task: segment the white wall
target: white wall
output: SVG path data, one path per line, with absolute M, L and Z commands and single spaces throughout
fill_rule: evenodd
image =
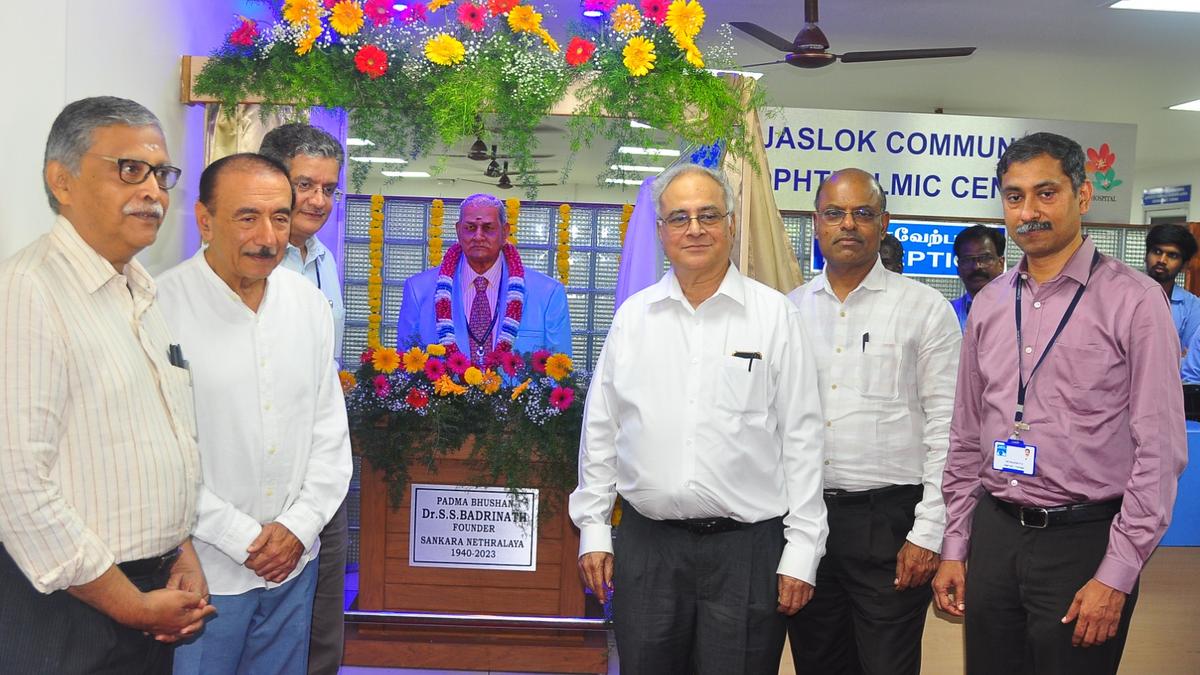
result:
M 1139 169 L 1134 181 L 1134 205 L 1131 211 L 1131 223 L 1144 223 L 1144 217 L 1141 196 L 1144 189 L 1163 186 L 1192 185 L 1192 199 L 1190 203 L 1174 205 L 1189 209 L 1188 222 L 1200 221 L 1200 164 L 1177 164 L 1175 165 L 1162 165 Z
M 114 95 L 132 99 L 148 107 L 161 119 L 172 160 L 185 171 L 179 185 L 171 192 L 171 205 L 156 244 L 139 257 L 154 272 L 179 261 L 183 244 L 182 228 L 194 227 L 191 212 L 203 159 L 202 108 L 180 104 L 179 88 L 180 55 L 206 54 L 221 42 L 242 3 L 232 0 L 207 0 L 203 2 L 164 2 L 160 0 L 41 0 L 21 6 L 20 28 L 7 32 L 0 44 L 0 58 L 7 65 L 0 77 L 0 88 L 10 97 L 0 109 L 0 127 L 3 138 L 0 182 L 6 189 L 0 201 L 0 258 L 9 256 L 50 228 L 53 218 L 43 191 L 41 175 L 43 148 L 51 122 L 66 103 L 92 95 Z

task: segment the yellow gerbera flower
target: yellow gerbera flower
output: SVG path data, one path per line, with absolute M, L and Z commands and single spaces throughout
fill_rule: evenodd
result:
M 364 12 L 359 3 L 351 0 L 343 0 L 332 7 L 330 22 L 330 26 L 341 35 L 348 36 L 357 33 L 362 27 L 364 23 Z
M 704 63 L 702 55 L 694 41 L 690 39 L 680 40 L 680 46 L 683 50 L 685 54 L 685 58 L 689 63 L 697 68 L 704 68 Z
M 527 390 L 531 383 L 532 379 L 527 379 L 519 385 L 514 388 L 511 396 L 511 400 L 515 401 L 519 396 Z
M 547 359 L 546 366 L 546 372 L 552 379 L 559 380 L 566 378 L 572 371 L 573 365 L 571 358 L 562 353 L 557 353 L 552 355 Z
M 510 27 L 513 32 L 536 32 L 541 27 L 542 15 L 530 6 L 524 5 L 518 5 L 509 12 L 507 20 Z
M 402 360 L 406 372 L 411 373 L 421 372 L 424 368 L 429 356 L 419 348 L 415 346 L 403 354 Z
M 643 22 L 643 18 L 636 8 L 631 4 L 626 3 L 617 6 L 610 15 L 613 29 L 617 32 L 623 35 L 630 35 L 637 32 L 642 26 Z
M 372 363 L 375 369 L 382 373 L 390 373 L 396 370 L 400 366 L 401 360 L 400 356 L 394 348 L 379 348 L 374 351 L 372 357 Z
M 493 370 L 490 369 L 483 372 L 481 384 L 477 386 L 486 394 L 490 395 L 496 393 L 499 389 L 501 385 L 501 377 Z
M 463 380 L 467 385 L 477 386 L 483 382 L 483 372 L 477 367 L 471 365 L 463 374 Z
M 452 0 L 431 0 L 427 4 L 427 10 L 430 12 L 435 12 L 440 9 L 449 5 L 452 4 Z
M 434 383 L 434 393 L 440 396 L 459 395 L 465 393 L 466 388 L 453 382 L 448 375 L 444 375 Z
M 287 0 L 284 5 L 283 12 L 284 19 L 294 26 L 308 22 L 310 18 L 318 15 L 320 8 L 318 0 Z
M 632 37 L 623 49 L 623 62 L 632 76 L 638 77 L 643 76 L 653 69 L 656 58 L 654 43 L 643 37 Z
M 444 345 L 440 344 L 429 344 L 426 348 L 426 352 L 431 356 L 444 356 L 446 353 L 446 349 Z
M 339 379 L 344 394 L 348 394 L 357 385 L 357 381 L 354 375 L 350 372 L 342 369 L 339 373 Z
M 678 37 L 694 38 L 702 29 L 705 19 L 705 12 L 697 0 L 674 0 L 668 7 L 667 16 L 664 23 L 671 32 Z
M 445 33 L 439 33 L 425 43 L 424 51 L 427 58 L 432 62 L 439 65 L 448 66 L 462 63 L 465 57 L 465 47 L 459 40 Z

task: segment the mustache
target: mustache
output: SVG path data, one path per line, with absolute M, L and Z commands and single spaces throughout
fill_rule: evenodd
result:
M 139 205 L 126 205 L 122 210 L 123 215 L 144 217 L 151 216 L 161 219 L 165 216 L 165 208 L 159 202 L 151 202 Z
M 276 257 L 278 250 L 275 248 L 267 246 L 262 246 L 256 251 L 248 252 L 244 254 L 248 256 L 268 258 L 272 258 Z
M 837 243 L 841 241 L 849 240 L 861 243 L 865 242 L 863 238 L 855 234 L 845 234 L 835 238 L 834 243 Z
M 1038 221 L 1028 221 L 1023 223 L 1016 229 L 1016 233 L 1021 235 L 1039 231 L 1043 231 L 1052 229 L 1052 223 L 1049 221 Z

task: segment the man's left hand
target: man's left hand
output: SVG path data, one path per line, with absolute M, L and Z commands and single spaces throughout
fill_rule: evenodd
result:
M 778 588 L 779 594 L 777 611 L 789 616 L 794 615 L 811 600 L 814 590 L 812 585 L 800 580 L 783 574 L 778 574 Z
M 210 598 L 205 575 L 191 541 L 187 540 L 181 545 L 179 556 L 171 568 L 170 575 L 165 585 L 165 589 L 186 591 L 198 594 L 202 600 L 201 609 L 209 603 Z M 158 634 L 153 637 L 160 642 L 172 643 L 184 638 L 200 629 L 203 625 L 203 619 L 183 628 L 179 634 Z
M 940 563 L 940 557 L 937 553 L 914 544 L 906 540 L 899 551 L 897 557 L 894 587 L 896 591 L 900 591 L 921 586 L 930 582 Z
M 1116 636 L 1123 607 L 1126 600 L 1126 594 L 1092 578 L 1076 593 L 1067 613 L 1061 620 L 1065 625 L 1078 619 L 1072 636 L 1072 645 L 1086 647 L 1098 645 Z
M 261 532 L 247 549 L 250 555 L 244 564 L 260 577 L 272 582 L 279 583 L 284 581 L 295 567 L 304 551 L 304 546 L 286 527 L 277 522 L 271 522 L 262 526 Z

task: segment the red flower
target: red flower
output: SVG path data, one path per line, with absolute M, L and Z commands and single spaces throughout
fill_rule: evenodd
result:
M 572 66 L 577 67 L 587 62 L 592 56 L 595 50 L 595 45 L 587 39 L 577 36 L 572 38 L 567 47 L 565 55 L 565 59 L 568 64 Z
M 662 25 L 665 21 L 668 10 L 668 4 L 666 0 L 642 0 L 641 7 L 643 16 L 650 19 L 657 25 Z
M 586 0 L 584 4 L 584 10 L 598 10 L 608 14 L 616 6 L 617 0 Z
M 364 6 L 364 14 L 372 20 L 373 25 L 378 26 L 386 25 L 392 21 L 394 14 L 392 0 L 368 0 Z
M 387 55 L 384 51 L 373 45 L 365 45 L 358 50 L 355 56 L 355 63 L 357 70 L 367 75 L 372 79 L 376 79 L 386 73 L 388 68 Z
M 488 9 L 493 16 L 497 16 L 508 12 L 514 8 L 519 2 L 519 0 L 488 0 Z
M 331 9 L 341 0 L 323 0 L 323 4 L 326 9 Z
M 360 359 L 360 363 L 364 364 L 372 362 L 374 353 L 374 348 L 368 348 L 361 354 Z
M 446 360 L 449 370 L 456 375 L 462 376 L 471 365 L 470 359 L 461 352 L 456 351 L 448 355 Z
M 381 398 L 385 398 L 389 395 L 391 388 L 390 384 L 386 375 L 380 374 L 375 377 L 373 381 L 374 389 L 377 396 Z
M 404 401 L 410 406 L 416 409 L 424 408 L 429 402 L 429 397 L 423 390 L 413 388 L 409 391 Z
M 474 4 L 470 2 L 464 2 L 458 6 L 458 18 L 462 24 L 474 32 L 478 32 L 484 29 L 485 10 L 483 6 Z
M 573 401 L 574 397 L 574 389 L 567 387 L 556 387 L 550 392 L 549 401 L 552 406 L 561 411 L 569 408 Z
M 506 375 L 510 377 L 516 376 L 517 372 L 523 367 L 524 363 L 520 356 L 509 352 L 505 352 L 505 356 L 501 357 L 501 366 Z
M 1091 148 L 1087 148 L 1087 156 L 1086 171 L 1090 173 L 1097 172 L 1104 173 L 1115 164 L 1116 159 L 1116 155 L 1111 152 L 1108 144 L 1104 142 L 1098 150 Z
M 426 362 L 424 369 L 424 373 L 430 382 L 434 382 L 441 378 L 446 372 L 445 362 L 441 359 L 437 358 L 429 358 Z
M 427 17 L 427 6 L 423 3 L 414 3 L 400 13 L 399 18 L 403 23 L 410 24 L 419 21 L 425 22 Z
M 531 365 L 534 371 L 545 376 L 546 372 L 546 363 L 552 353 L 547 350 L 536 350 L 531 357 Z
M 235 45 L 248 47 L 253 45 L 255 39 L 259 34 L 256 23 L 252 19 L 243 18 L 239 27 L 232 32 L 229 38 L 229 42 Z

